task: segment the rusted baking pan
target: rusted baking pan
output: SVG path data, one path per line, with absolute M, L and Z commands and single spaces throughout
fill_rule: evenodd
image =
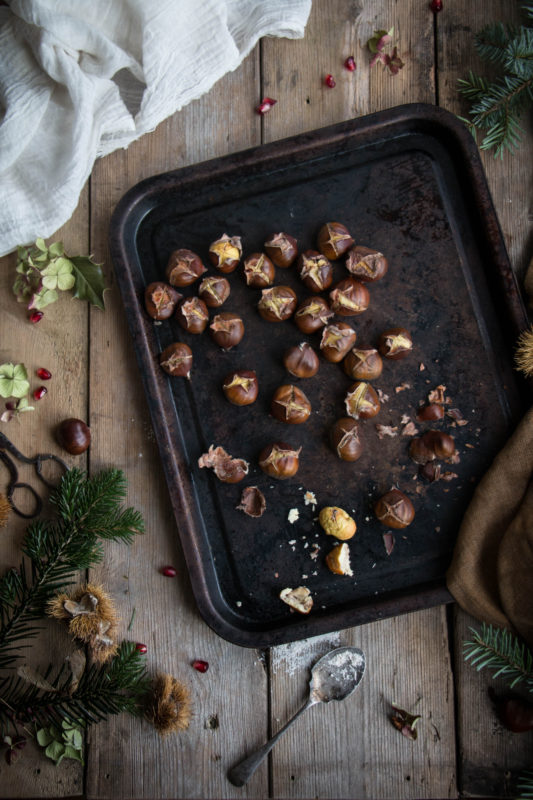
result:
M 449 601 L 444 580 L 461 519 L 475 486 L 522 412 L 521 388 L 512 369 L 512 344 L 527 322 L 474 142 L 454 116 L 430 105 L 407 105 L 145 180 L 126 193 L 113 215 L 110 237 L 112 255 L 147 396 L 178 529 L 198 607 L 205 621 L 220 635 L 239 645 L 265 647 Z M 403 361 L 388 361 L 375 385 L 383 397 L 380 415 L 359 425 L 366 450 L 356 463 L 341 462 L 328 445 L 328 428 L 345 413 L 344 396 L 353 382 L 339 365 L 322 360 L 316 377 L 298 382 L 312 404 L 311 418 L 302 425 L 287 425 L 269 415 L 271 398 L 277 386 L 293 382 L 281 363 L 285 348 L 306 339 L 318 350 L 320 334 L 303 336 L 292 321 L 268 323 L 256 312 L 260 291 L 246 286 L 241 266 L 229 276 L 232 291 L 222 310 L 240 313 L 246 326 L 243 341 L 227 353 L 216 346 L 207 330 L 200 336 L 184 332 L 175 318 L 156 325 L 143 308 L 143 290 L 150 282 L 163 279 L 170 252 L 181 247 L 196 251 L 207 265 L 209 244 L 224 233 L 241 236 L 245 255 L 261 250 L 268 235 L 282 230 L 298 238 L 300 250 L 314 248 L 318 229 L 327 221 L 343 222 L 358 243 L 383 251 L 390 263 L 386 278 L 369 286 L 371 299 L 368 311 L 350 319 L 360 343 L 374 343 L 384 329 L 401 325 L 412 333 L 415 348 Z M 441 466 L 449 480 L 424 481 L 407 453 L 411 437 L 402 432 L 435 387 L 444 386 L 444 408 L 457 410 L 433 426 L 454 436 L 460 462 Z M 324 559 L 337 541 L 323 533 L 316 520 L 321 507 L 340 506 L 353 515 L 359 529 L 349 543 L 353 577 L 332 574 Z M 394 485 L 409 495 L 417 511 L 413 524 L 390 537 L 372 512 L 375 500 Z M 274 440 L 301 447 L 300 468 L 295 477 L 281 482 L 266 476 L 258 466 L 258 452 Z M 198 459 L 213 444 L 250 463 L 250 472 L 241 484 L 221 483 L 210 469 L 198 469 Z M 247 407 L 232 406 L 222 394 L 221 381 L 234 369 L 256 370 L 259 383 L 259 400 Z M 191 380 L 167 377 L 158 364 L 159 353 L 173 341 L 187 342 L 195 353 Z M 308 586 L 315 604 L 307 617 L 293 611 L 278 598 L 282 588 Z M 258 486 L 266 497 L 266 513 L 255 520 L 237 509 L 244 486 Z M 276 283 L 292 286 L 300 299 L 308 295 L 294 267 L 277 271 Z M 348 276 L 342 260 L 334 266 L 336 280 Z M 376 424 L 390 427 L 392 435 L 377 430 Z M 420 433 L 432 426 L 415 423 Z M 197 284 L 182 291 L 192 296 Z

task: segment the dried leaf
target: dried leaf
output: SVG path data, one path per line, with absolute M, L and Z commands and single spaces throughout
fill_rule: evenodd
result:
M 46 692 L 57 692 L 57 688 L 50 683 L 39 673 L 31 667 L 27 665 L 22 665 L 18 667 L 17 672 L 18 676 L 25 680 L 27 682 Z
M 401 732 L 405 737 L 414 741 L 417 737 L 416 725 L 421 717 L 420 715 L 414 715 L 393 704 L 390 719 L 395 728 Z

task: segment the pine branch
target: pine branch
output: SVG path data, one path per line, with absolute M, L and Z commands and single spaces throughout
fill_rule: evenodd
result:
M 465 661 L 468 661 L 479 671 L 485 668 L 495 671 L 491 678 L 505 676 L 510 683 L 510 689 L 524 681 L 529 691 L 533 693 L 533 655 L 529 649 L 508 631 L 484 624 L 480 633 L 471 628 L 473 636 L 472 640 L 465 642 L 463 652 Z
M 516 29 L 502 23 L 498 22 L 485 26 L 475 37 L 475 43 L 476 49 L 481 58 L 498 64 L 504 64 L 506 59 L 506 50 L 509 44 L 516 35 Z
M 505 52 L 504 66 L 507 71 L 517 76 L 527 79 L 533 77 L 533 28 L 522 27 L 514 39 L 508 45 Z
M 524 770 L 520 775 L 518 780 L 517 787 L 520 792 L 517 800 L 533 800 L 533 770 Z

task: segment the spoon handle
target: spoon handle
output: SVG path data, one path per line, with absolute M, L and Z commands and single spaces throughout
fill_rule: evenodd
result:
M 270 751 L 281 736 L 295 721 L 302 713 L 319 701 L 310 697 L 304 706 L 302 706 L 290 720 L 272 737 L 262 746 L 230 769 L 228 773 L 228 779 L 234 785 L 240 787 L 246 784 L 260 764 Z

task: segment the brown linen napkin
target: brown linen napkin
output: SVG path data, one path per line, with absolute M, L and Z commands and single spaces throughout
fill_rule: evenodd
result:
M 533 408 L 526 415 L 478 485 L 461 525 L 452 560 L 446 576 L 448 589 L 461 607 L 478 620 L 519 633 L 533 648 Z

